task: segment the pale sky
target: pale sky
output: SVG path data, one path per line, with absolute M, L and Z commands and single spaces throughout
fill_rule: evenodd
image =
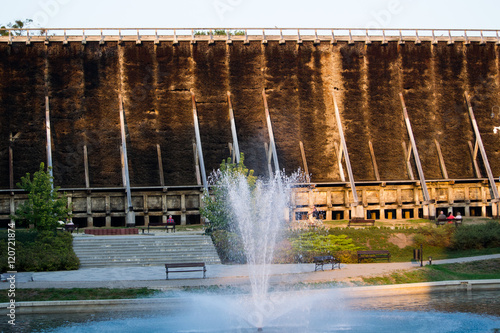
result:
M 110 0 L 18 0 L 3 2 L 0 14 L 0 24 L 6 24 L 17 19 L 34 19 L 33 27 L 58 28 L 249 28 L 366 28 L 370 27 L 381 28 L 483 29 L 500 29 L 498 17 L 500 0 L 365 0 L 309 0 L 305 1 L 291 0 L 161 0 L 122 1 Z

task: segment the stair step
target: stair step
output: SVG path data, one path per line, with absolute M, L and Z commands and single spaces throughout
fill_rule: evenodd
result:
M 73 242 L 74 250 L 80 261 L 81 267 L 94 267 L 138 265 L 145 266 L 158 265 L 162 265 L 168 262 L 174 263 L 200 261 L 210 264 L 220 264 L 220 260 L 210 237 L 203 235 L 179 235 L 157 236 L 146 236 L 131 235 L 127 236 L 76 236 Z

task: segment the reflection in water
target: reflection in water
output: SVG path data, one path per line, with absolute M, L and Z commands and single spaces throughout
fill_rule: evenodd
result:
M 298 293 L 272 294 L 265 314 L 267 323 L 263 332 L 383 332 L 493 332 L 500 327 L 500 299 L 499 291 L 468 292 L 464 291 L 383 297 L 350 299 L 342 297 L 340 290 L 316 290 L 312 292 Z M 256 328 L 250 324 L 253 313 L 245 313 L 247 295 L 227 295 L 223 296 L 186 294 L 181 298 L 182 303 L 174 306 L 175 311 L 146 310 L 113 312 L 43 315 L 18 315 L 14 332 L 201 332 L 255 332 Z M 0 332 L 13 331 L 3 323 L 0 323 Z
M 457 291 L 439 292 L 427 294 L 399 295 L 387 297 L 369 298 L 345 300 L 346 305 L 359 309 L 379 309 L 392 310 L 415 311 L 461 312 L 491 315 L 500 317 L 500 291 L 496 290 L 492 291 L 476 291 L 472 292 L 462 291 Z

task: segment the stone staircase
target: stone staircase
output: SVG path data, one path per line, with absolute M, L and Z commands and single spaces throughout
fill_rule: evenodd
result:
M 207 264 L 220 264 L 220 260 L 210 237 L 199 234 L 178 234 L 152 235 L 106 236 L 75 236 L 73 242 L 73 248 L 80 261 L 82 267 L 136 266 L 144 266 L 163 265 L 167 263 L 198 262 L 204 262 Z

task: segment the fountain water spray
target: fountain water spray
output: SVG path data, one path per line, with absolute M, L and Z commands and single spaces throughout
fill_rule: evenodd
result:
M 298 180 L 299 172 L 289 177 L 278 172 L 267 181 L 258 180 L 255 185 L 249 184 L 246 176 L 242 174 L 230 174 L 222 177 L 222 185 L 227 186 L 227 199 L 232 213 L 232 217 L 237 230 L 241 237 L 247 261 L 252 291 L 252 297 L 254 308 L 248 321 L 260 329 L 263 325 L 265 317 L 269 317 L 273 311 L 274 305 L 268 296 L 270 269 L 273 261 L 275 248 L 287 219 L 291 194 L 291 184 Z

